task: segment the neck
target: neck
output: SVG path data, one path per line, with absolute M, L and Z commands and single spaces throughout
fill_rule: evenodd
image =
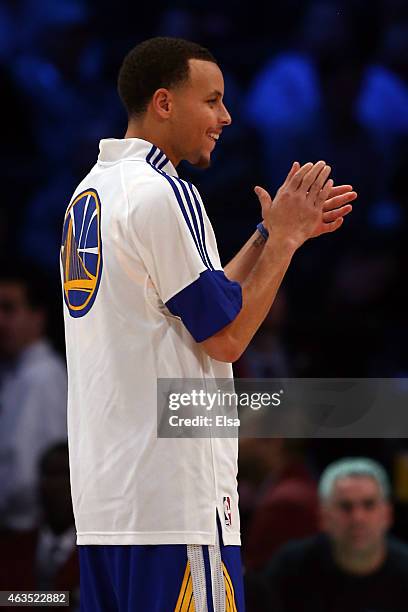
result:
M 165 133 L 160 128 L 160 126 L 154 125 L 150 122 L 148 118 L 143 118 L 136 120 L 134 119 L 130 120 L 125 134 L 125 138 L 140 138 L 152 143 L 162 150 L 165 155 L 172 163 L 175 168 L 181 160 L 178 156 Z
M 343 570 L 349 573 L 360 575 L 367 575 L 373 573 L 381 567 L 385 560 L 387 552 L 386 549 L 386 543 L 382 542 L 380 545 L 370 550 L 359 553 L 353 551 L 342 549 L 339 547 L 334 547 L 334 559 L 337 565 Z

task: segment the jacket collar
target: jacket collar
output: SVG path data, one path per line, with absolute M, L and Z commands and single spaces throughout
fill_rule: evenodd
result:
M 98 164 L 107 165 L 119 162 L 123 160 L 137 160 L 144 161 L 156 169 L 164 172 L 173 176 L 178 176 L 177 172 L 170 160 L 166 156 L 161 149 L 152 143 L 139 138 L 132 138 L 118 139 L 110 138 L 100 140 L 99 149 Z

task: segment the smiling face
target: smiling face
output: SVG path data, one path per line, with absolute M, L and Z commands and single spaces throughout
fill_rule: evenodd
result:
M 173 146 L 173 156 L 177 163 L 183 159 L 188 161 L 193 165 L 204 168 L 210 166 L 211 154 L 214 149 L 224 127 L 230 125 L 231 118 L 223 102 L 224 82 L 221 71 L 215 62 L 191 59 L 189 63 L 189 77 L 186 82 L 172 90 L 172 102 L 168 125 Z
M 335 482 L 331 496 L 324 504 L 322 509 L 323 527 L 333 541 L 337 548 L 347 554 L 367 554 L 375 552 L 382 544 L 386 533 L 391 523 L 391 508 L 389 503 L 384 499 L 379 486 L 375 479 L 369 476 L 352 476 L 340 478 Z

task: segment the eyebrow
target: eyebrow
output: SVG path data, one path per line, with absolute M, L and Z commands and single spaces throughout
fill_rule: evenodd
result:
M 221 93 L 219 90 L 213 90 L 212 92 L 208 94 L 208 96 L 212 96 L 223 97 L 222 91 Z

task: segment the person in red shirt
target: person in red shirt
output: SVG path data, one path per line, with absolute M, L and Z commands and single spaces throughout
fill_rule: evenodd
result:
M 317 533 L 319 526 L 317 484 L 309 470 L 302 455 L 300 440 L 273 439 L 246 439 L 241 441 L 240 450 L 240 488 L 241 514 L 246 522 L 242 529 L 245 536 L 243 547 L 244 564 L 247 570 L 260 570 L 280 546 L 292 538 L 300 538 Z

